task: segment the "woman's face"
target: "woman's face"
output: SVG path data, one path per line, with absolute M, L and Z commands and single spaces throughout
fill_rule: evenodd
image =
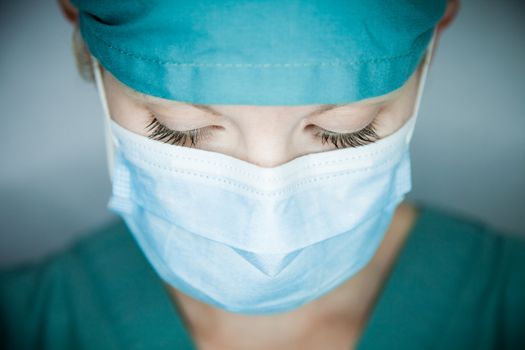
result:
M 305 154 L 330 150 L 337 148 L 331 138 L 324 138 L 318 133 L 324 130 L 335 133 L 351 133 L 358 132 L 372 122 L 378 138 L 383 138 L 400 128 L 413 112 L 422 65 L 420 66 L 403 86 L 389 94 L 344 105 L 265 106 L 239 105 L 196 105 L 144 95 L 122 84 L 108 70 L 103 70 L 103 80 L 111 117 L 123 127 L 138 134 L 155 138 L 161 141 L 226 154 L 262 167 L 272 167 L 280 165 Z M 193 145 L 189 137 L 177 139 L 169 136 L 170 130 L 181 131 L 200 129 Z M 155 131 L 165 132 L 166 137 L 152 135 Z M 342 144 L 337 142 L 339 147 L 346 147 L 348 143 Z

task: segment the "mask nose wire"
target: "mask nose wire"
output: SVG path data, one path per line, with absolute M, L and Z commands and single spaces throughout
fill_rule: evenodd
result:
M 106 150 L 107 164 L 110 180 L 112 182 L 114 169 L 115 150 L 115 146 L 111 129 L 110 122 L 110 114 L 107 102 L 104 86 L 102 79 L 101 73 L 101 69 L 100 65 L 98 61 L 95 57 L 91 55 L 91 59 L 93 72 L 99 97 L 103 108 L 104 116 L 104 126 L 105 142 Z

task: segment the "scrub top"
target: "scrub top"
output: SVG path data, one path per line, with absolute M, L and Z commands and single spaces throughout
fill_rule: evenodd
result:
M 418 203 L 419 214 L 382 290 L 357 345 L 357 349 L 449 349 L 525 349 L 525 240 L 500 234 L 477 220 Z M 191 336 L 161 280 L 151 268 L 123 222 L 118 220 L 81 239 L 67 249 L 43 260 L 18 266 L 0 274 L 1 345 L 3 349 L 195 349 Z

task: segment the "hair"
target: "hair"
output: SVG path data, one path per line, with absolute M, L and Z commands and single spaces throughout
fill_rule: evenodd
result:
M 72 45 L 73 53 L 75 58 L 76 66 L 77 70 L 82 78 L 86 81 L 90 82 L 94 82 L 94 75 L 92 69 L 92 65 L 90 52 L 82 37 L 79 28 L 78 21 L 74 26 L 72 37 Z

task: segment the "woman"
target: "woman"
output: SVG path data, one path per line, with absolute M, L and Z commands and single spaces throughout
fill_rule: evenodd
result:
M 248 1 L 128 2 L 62 0 L 63 13 L 82 31 L 75 41 L 81 71 L 96 82 L 105 113 L 109 171 L 114 186 L 109 206 L 122 219 L 46 260 L 2 273 L 1 302 L 5 347 L 16 349 L 130 349 L 387 349 L 520 349 L 524 347 L 525 277 L 525 243 L 505 237 L 470 219 L 402 201 L 410 186 L 409 146 L 429 65 L 440 35 L 457 13 L 458 1 L 252 2 Z

